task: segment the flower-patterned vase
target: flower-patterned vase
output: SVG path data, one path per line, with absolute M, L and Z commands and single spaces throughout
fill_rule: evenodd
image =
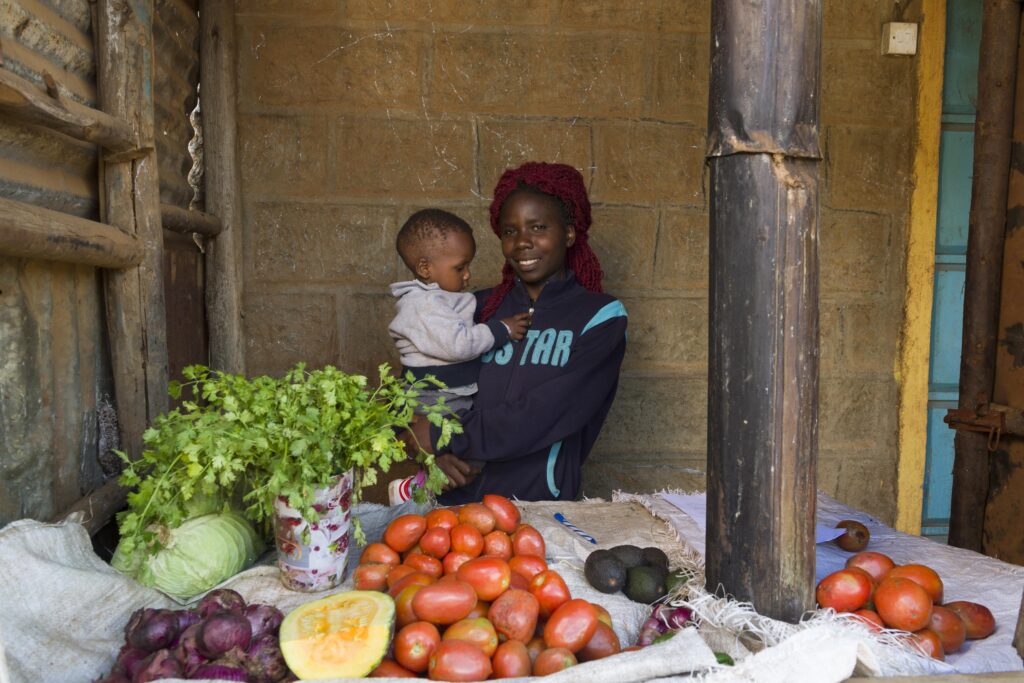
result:
M 319 521 L 311 522 L 304 519 L 300 511 L 289 506 L 285 496 L 275 500 L 275 530 L 278 559 L 282 582 L 288 589 L 307 592 L 320 591 L 336 587 L 343 579 L 348 554 L 351 519 L 350 505 L 354 473 L 350 470 L 338 478 L 332 486 L 316 490 L 313 507 L 320 515 Z

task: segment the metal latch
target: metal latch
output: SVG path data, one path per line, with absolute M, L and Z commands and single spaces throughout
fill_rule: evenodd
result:
M 989 410 L 988 404 L 980 404 L 977 409 L 963 408 L 949 409 L 942 420 L 952 429 L 985 433 L 989 434 L 987 446 L 989 451 L 993 452 L 997 450 L 1002 434 L 1006 428 L 1006 413 L 998 410 Z

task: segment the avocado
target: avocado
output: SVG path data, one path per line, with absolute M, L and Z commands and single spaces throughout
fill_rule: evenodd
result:
M 627 597 L 636 602 L 647 604 L 651 604 L 662 598 L 667 594 L 666 583 L 666 572 L 660 567 L 641 565 L 628 569 L 626 584 L 624 591 Z
M 620 545 L 609 549 L 625 566 L 627 570 L 637 566 L 645 564 L 642 548 L 632 545 Z
M 660 548 L 654 547 L 646 547 L 642 549 L 642 556 L 644 560 L 644 564 L 651 566 L 660 566 L 667 571 L 669 567 L 669 560 L 667 556 Z
M 584 573 L 587 580 L 594 588 L 604 593 L 614 593 L 621 590 L 625 584 L 627 576 L 627 569 L 620 559 L 613 553 L 608 550 L 596 550 L 587 557 L 584 568 Z

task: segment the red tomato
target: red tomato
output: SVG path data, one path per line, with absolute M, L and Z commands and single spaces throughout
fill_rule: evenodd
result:
M 365 547 L 360 558 L 360 564 L 373 563 L 396 565 L 401 562 L 400 555 L 384 543 L 371 543 Z
M 478 600 L 474 607 L 467 616 L 467 619 L 471 618 L 486 617 L 490 607 L 491 603 L 486 601 Z
M 612 620 L 611 616 L 607 609 L 600 605 L 596 603 L 591 603 L 593 604 L 598 616 L 598 620 L 608 626 L 613 628 Z
M 433 527 L 427 529 L 420 539 L 419 544 L 424 554 L 436 558 L 441 559 L 449 552 L 451 544 L 450 533 L 448 529 L 443 527 Z
M 928 628 L 924 628 L 909 635 L 909 640 L 916 645 L 927 655 L 940 661 L 944 661 L 945 656 L 940 637 L 935 632 Z
M 543 651 L 537 656 L 532 672 L 534 676 L 544 676 L 561 671 L 577 664 L 577 660 L 574 654 L 568 649 L 561 647 L 554 647 Z
M 398 517 L 389 524 L 384 533 L 384 542 L 397 553 L 405 552 L 415 546 L 426 529 L 426 520 L 422 515 L 406 514 Z
M 413 611 L 422 620 L 437 624 L 448 625 L 465 618 L 473 608 L 477 601 L 477 596 L 472 586 L 456 579 L 432 584 L 421 589 L 412 598 Z
M 512 572 L 509 586 L 516 589 L 528 591 L 530 590 L 530 581 L 517 572 Z
M 386 564 L 361 564 L 353 571 L 354 586 L 356 590 L 368 590 L 383 591 L 386 587 L 386 579 L 393 565 Z
M 967 634 L 966 627 L 962 619 L 953 611 L 945 607 L 934 605 L 928 628 L 939 636 L 944 654 L 950 654 L 959 650 L 965 641 Z
M 519 526 L 512 537 L 513 555 L 531 555 L 544 558 L 546 549 L 544 540 L 542 536 L 536 529 L 528 525 L 524 524 Z
M 490 659 L 475 645 L 466 641 L 454 640 L 442 640 L 431 656 L 428 669 L 428 677 L 432 680 L 455 681 L 482 681 L 488 678 L 492 672 Z
M 418 585 L 425 586 L 434 583 L 437 579 L 423 572 L 414 571 L 414 572 L 403 577 L 388 589 L 388 594 L 393 598 L 397 596 L 402 590 L 411 585 Z
M 819 605 L 824 608 L 831 608 L 839 612 L 851 612 L 863 607 L 870 597 L 873 586 L 870 576 L 862 570 L 856 569 L 844 569 L 832 573 L 821 580 L 816 589 L 816 598 Z
M 493 679 L 525 677 L 530 676 L 532 671 L 532 661 L 524 643 L 516 640 L 510 640 L 500 644 L 492 657 Z
M 469 503 L 462 506 L 459 515 L 459 519 L 460 523 L 469 525 L 475 527 L 483 536 L 494 530 L 495 526 L 495 518 L 493 513 L 486 507 L 480 503 Z
M 384 659 L 368 676 L 370 678 L 419 678 L 416 674 L 406 669 L 392 660 L 388 659 Z
M 888 627 L 910 631 L 918 631 L 929 624 L 932 608 L 932 601 L 927 591 L 911 579 L 895 576 L 890 575 L 879 584 L 875 592 L 874 600 L 877 612 Z
M 893 560 L 886 555 L 882 553 L 871 551 L 865 551 L 856 554 L 848 559 L 845 566 L 848 568 L 855 567 L 862 569 L 868 573 L 876 584 L 882 581 L 891 569 L 895 567 Z
M 507 563 L 500 558 L 484 557 L 478 557 L 470 560 L 462 564 L 457 571 L 457 579 L 472 585 L 480 600 L 492 601 L 508 589 L 511 577 L 511 571 Z
M 493 655 L 498 645 L 498 637 L 494 627 L 488 619 L 484 617 L 462 619 L 449 626 L 445 631 L 443 636 L 443 640 L 461 640 L 475 644 L 489 657 Z
M 483 505 L 491 511 L 495 519 L 495 527 L 507 534 L 511 534 L 515 532 L 518 527 L 521 520 L 521 515 L 519 510 L 512 501 L 505 497 L 495 494 L 484 494 L 482 501 Z
M 464 552 L 453 551 L 446 554 L 442 562 L 444 575 L 455 574 L 460 566 L 467 561 L 474 557 Z
M 582 599 L 570 599 L 555 610 L 551 615 L 544 628 L 544 639 L 548 646 L 556 648 L 563 647 L 574 653 L 582 649 L 593 636 L 599 623 L 597 617 L 597 613 L 592 604 Z
M 875 632 L 879 632 L 885 628 L 885 624 L 879 615 L 874 610 L 868 609 L 860 609 L 851 613 L 860 619 L 871 630 Z
M 480 555 L 483 549 L 483 536 L 477 528 L 467 524 L 459 524 L 451 530 L 450 534 L 451 538 L 451 551 L 464 553 L 472 557 L 476 557 Z
M 395 619 L 397 628 L 401 628 L 409 624 L 419 620 L 412 608 L 412 597 L 424 586 L 417 584 L 405 586 L 394 598 L 395 606 Z
M 971 639 L 982 639 L 987 637 L 995 631 L 996 624 L 993 615 L 989 609 L 983 605 L 968 601 L 954 601 L 943 606 L 952 611 L 963 620 L 966 630 L 966 638 Z
M 507 561 L 512 555 L 512 546 L 510 537 L 505 532 L 498 530 L 494 530 L 483 537 L 484 545 L 483 554 L 487 556 L 499 557 Z
M 545 559 L 534 555 L 515 555 L 509 561 L 509 565 L 513 572 L 520 574 L 529 580 L 539 573 L 548 569 Z
M 410 554 L 405 559 L 404 564 L 412 567 L 418 571 L 425 573 L 436 578 L 440 577 L 443 573 L 443 569 L 441 561 L 433 557 L 423 554 Z
M 487 616 L 493 624 L 498 634 L 509 640 L 517 640 L 525 643 L 533 637 L 539 613 L 539 605 L 536 598 L 527 591 L 510 588 L 495 600 L 488 611 Z
M 406 576 L 415 572 L 414 568 L 407 565 L 397 565 L 392 567 L 387 576 L 387 585 L 390 590 L 397 582 Z
M 570 591 L 561 576 L 555 570 L 547 570 L 536 574 L 530 582 L 530 592 L 538 600 L 541 616 L 546 617 L 550 615 L 559 607 L 571 598 Z
M 526 643 L 527 650 L 531 660 L 531 664 L 536 661 L 537 656 L 547 648 L 541 635 L 536 635 Z
M 393 639 L 394 656 L 397 662 L 411 671 L 421 673 L 427 670 L 430 656 L 442 639 L 437 627 L 425 621 L 416 621 L 400 629 Z
M 621 651 L 620 641 L 611 627 L 599 621 L 593 636 L 576 654 L 578 661 L 583 662 L 592 661 L 616 654 Z
M 425 517 L 428 529 L 437 527 L 444 528 L 450 531 L 455 526 L 458 524 L 458 515 L 449 508 L 437 508 L 427 513 Z
M 943 596 L 943 582 L 937 573 L 929 567 L 919 564 L 909 564 L 894 567 L 889 573 L 888 577 L 899 577 L 909 579 L 917 583 L 929 593 L 933 603 L 941 604 Z

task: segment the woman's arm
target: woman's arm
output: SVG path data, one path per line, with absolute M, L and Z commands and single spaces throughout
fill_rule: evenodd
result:
M 479 474 L 480 470 L 470 465 L 450 452 L 446 452 L 437 456 L 435 461 L 438 466 L 448 477 L 448 483 L 444 490 L 461 487 L 467 485 Z M 420 447 L 428 453 L 434 453 L 433 441 L 431 441 L 430 424 L 427 420 L 416 416 L 404 438 L 409 455 L 413 455 L 419 451 Z
M 548 380 L 532 386 L 523 395 L 509 396 L 496 405 L 488 401 L 486 408 L 475 407 L 462 416 L 463 434 L 453 436 L 447 449 L 461 458 L 488 461 L 511 460 L 544 448 L 582 429 L 604 405 L 616 385 L 625 349 L 626 319 L 624 315 L 609 320 L 581 334 L 562 372 Z M 436 428 L 431 431 L 431 443 L 435 444 L 440 432 Z

